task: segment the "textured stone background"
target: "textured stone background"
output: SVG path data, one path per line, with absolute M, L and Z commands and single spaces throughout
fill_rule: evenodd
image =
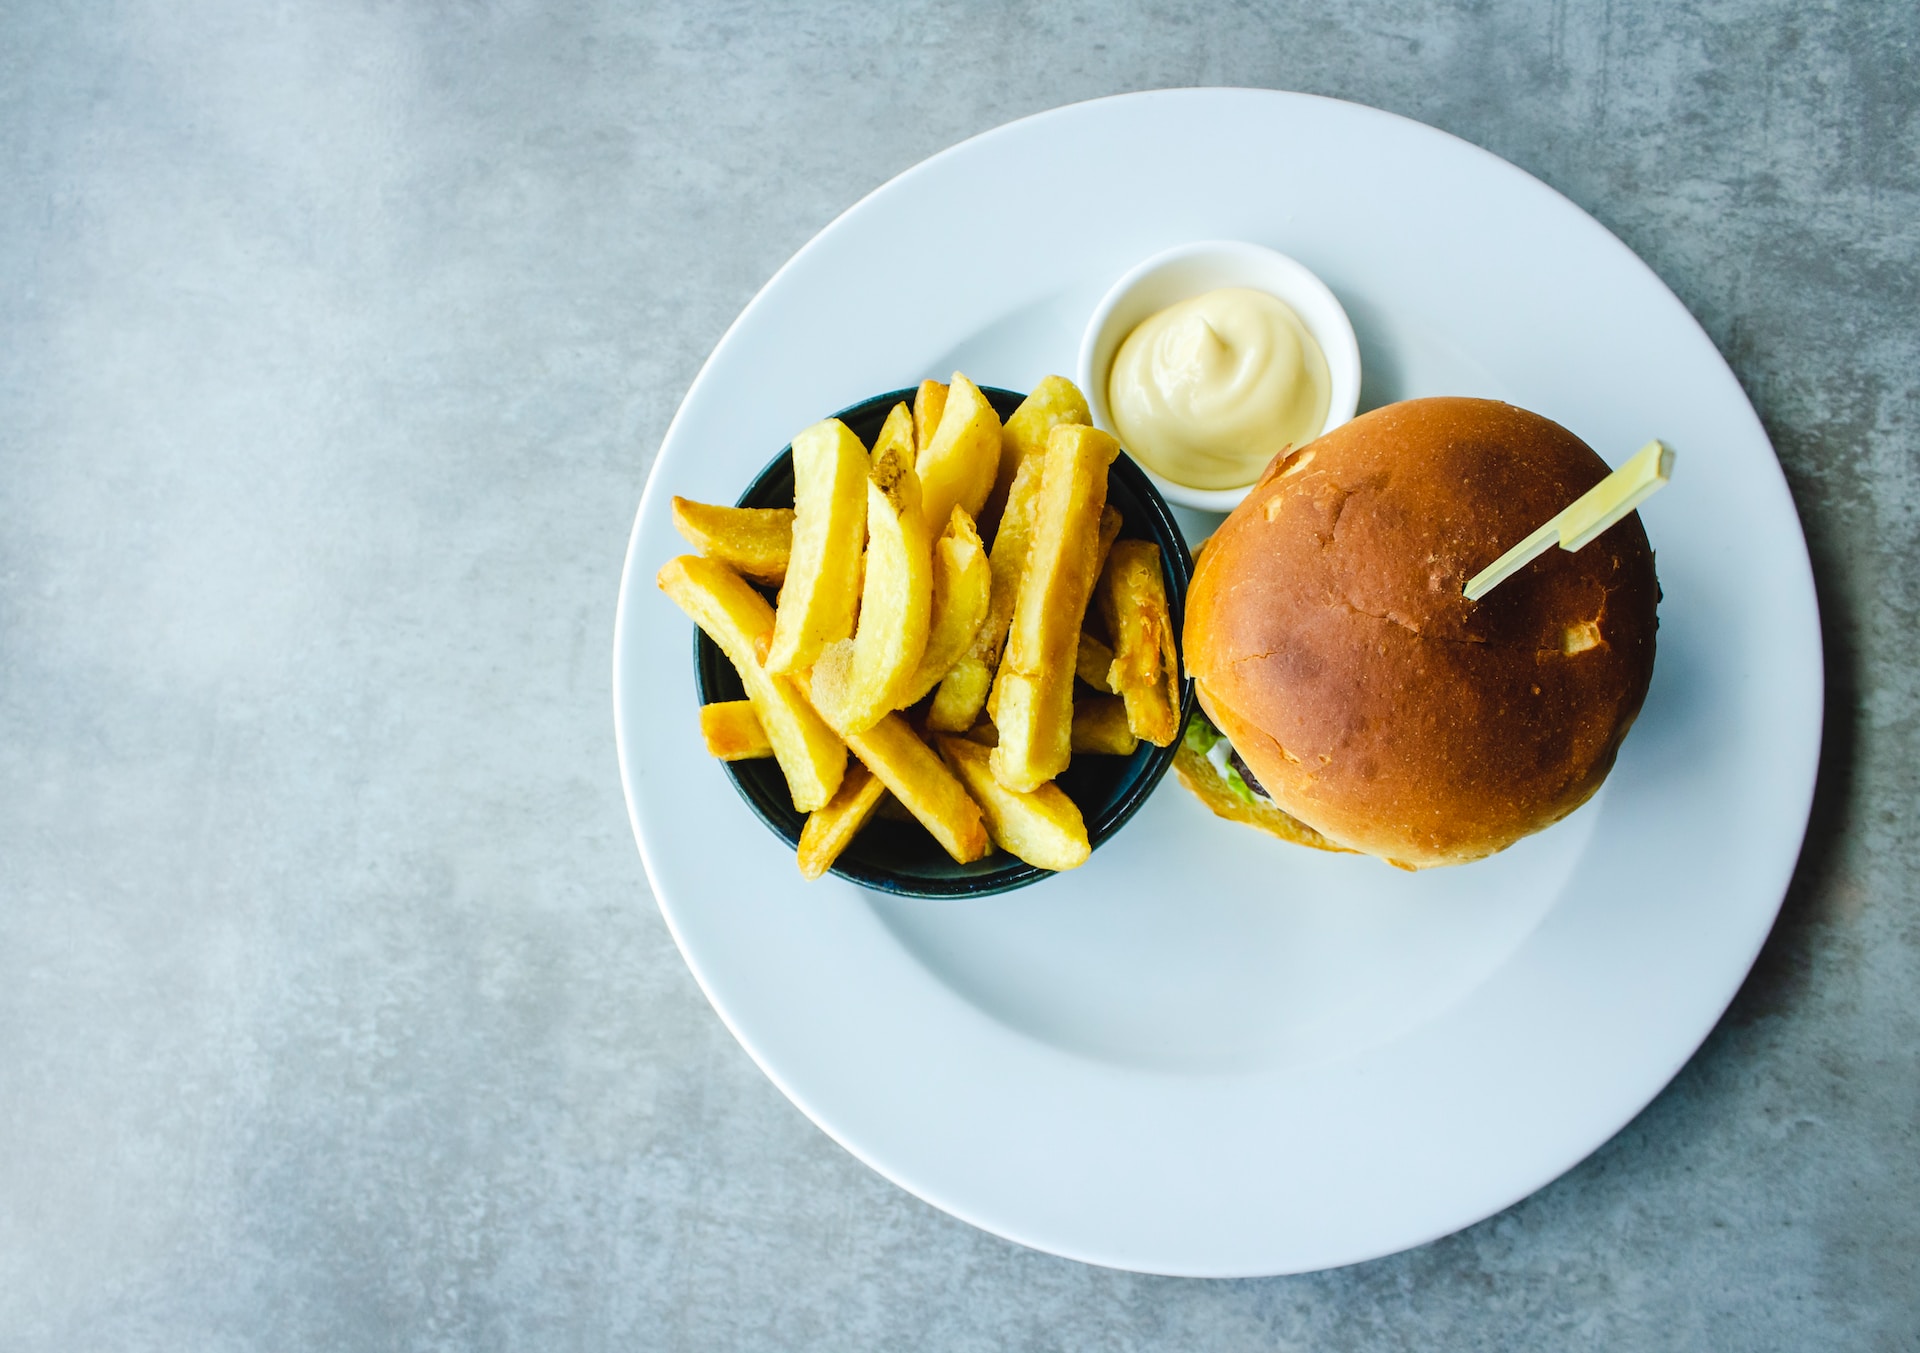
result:
M 708 5 L 37 0 L 0 9 L 0 1339 L 4 1350 L 392 1348 L 1541 1348 L 1910 1349 L 1920 1345 L 1920 701 L 1913 658 L 1920 625 L 1920 10 L 1909 3 L 1318 4 Z M 770 272 L 850 201 L 934 150 L 1016 116 L 1106 92 L 1182 84 L 1251 84 L 1341 95 L 1438 124 L 1519 163 L 1594 213 L 1654 265 L 1725 351 L 1773 434 L 1807 523 L 1827 617 L 1830 737 L 1810 843 L 1775 937 L 1720 1030 L 1652 1108 L 1584 1166 L 1502 1216 L 1417 1252 L 1322 1276 L 1215 1284 L 1081 1268 L 974 1232 L 882 1182 L 811 1127 L 752 1066 L 705 1004 L 646 897 L 613 766 L 606 672 L 617 567 L 652 450 L 706 351 Z

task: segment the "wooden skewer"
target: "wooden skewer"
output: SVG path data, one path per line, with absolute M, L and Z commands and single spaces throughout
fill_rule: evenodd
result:
M 1466 599 L 1476 601 L 1557 543 L 1564 551 L 1577 551 L 1605 532 L 1669 482 L 1675 453 L 1661 441 L 1650 441 L 1624 464 L 1469 580 L 1463 590 Z

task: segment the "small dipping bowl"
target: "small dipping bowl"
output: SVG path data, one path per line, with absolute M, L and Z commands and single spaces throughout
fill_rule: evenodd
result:
M 997 848 L 982 860 L 957 864 L 918 822 L 875 816 L 837 859 L 829 872 L 868 889 L 910 898 L 953 899 L 1004 893 L 1054 876 Z M 1170 767 L 1179 741 L 1162 748 L 1143 741 L 1129 756 L 1077 755 L 1055 782 L 1081 811 L 1093 850 L 1112 838 L 1144 803 Z M 1183 628 L 1185 594 L 1192 567 L 1191 557 L 1169 509 L 1137 463 L 1123 453 L 1109 468 L 1108 502 L 1122 514 L 1121 537 L 1149 540 L 1158 546 L 1176 644 Z M 796 847 L 806 816 L 795 811 L 778 763 L 767 758 L 718 763 L 752 812 L 790 847 Z M 695 687 L 701 704 L 744 698 L 740 677 L 718 646 L 693 626 Z M 741 507 L 792 507 L 795 498 L 791 445 L 775 456 L 737 501 Z M 912 403 L 916 390 L 908 387 L 871 398 L 834 414 L 869 448 L 874 443 L 887 414 L 897 402 Z M 981 390 L 1003 420 L 1020 405 L 1023 394 L 984 385 Z M 1178 726 L 1183 730 L 1194 703 L 1193 682 L 1182 678 Z
M 1330 384 L 1328 414 L 1316 437 L 1350 420 L 1357 410 L 1361 376 L 1358 344 L 1349 318 L 1335 295 L 1314 273 L 1293 258 L 1260 245 L 1235 241 L 1203 241 L 1178 246 L 1148 258 L 1121 277 L 1096 306 L 1085 330 L 1079 354 L 1077 380 L 1088 401 L 1095 425 L 1118 436 L 1107 402 L 1109 372 L 1121 344 L 1137 325 L 1170 306 L 1218 288 L 1240 287 L 1266 292 L 1289 306 L 1321 348 L 1327 363 Z M 1191 509 L 1228 513 L 1244 499 L 1253 484 L 1224 489 L 1198 489 L 1166 479 L 1139 461 L 1140 467 L 1166 499 Z

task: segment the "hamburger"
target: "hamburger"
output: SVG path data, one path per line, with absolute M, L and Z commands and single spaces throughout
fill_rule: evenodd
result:
M 1204 716 L 1193 719 L 1175 759 L 1180 778 L 1215 811 L 1303 845 L 1370 854 L 1411 870 L 1484 858 L 1565 817 L 1598 790 L 1643 703 L 1653 670 L 1658 592 L 1652 551 L 1636 513 L 1577 552 L 1551 550 L 1475 603 L 1462 596 L 1465 581 L 1608 474 L 1609 466 L 1574 434 L 1548 419 L 1494 400 L 1432 397 L 1384 406 L 1276 459 L 1199 555 L 1186 604 L 1184 652 Z

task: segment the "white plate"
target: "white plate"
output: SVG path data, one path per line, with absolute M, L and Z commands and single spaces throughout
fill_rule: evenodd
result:
M 1819 743 L 1823 669 L 1813 587 L 1798 520 L 1765 434 L 1726 365 L 1676 298 L 1617 239 L 1563 198 L 1500 159 L 1428 127 L 1352 104 L 1272 92 L 1203 90 L 1134 95 L 1068 107 L 998 129 L 929 159 L 863 200 L 802 249 L 748 306 L 705 364 L 668 432 L 634 526 L 615 630 L 614 697 L 619 758 L 634 828 L 657 901 L 694 974 L 737 1039 L 799 1108 L 860 1159 L 933 1205 L 1016 1242 L 1093 1263 L 1178 1275 L 1258 1275 L 1317 1269 L 1385 1254 L 1451 1232 L 1509 1205 L 1575 1164 L 1629 1120 L 1692 1054 L 1735 992 L 1773 921 L 1805 830 Z M 1330 284 L 1353 316 L 1367 371 L 1363 406 L 1432 393 L 1495 395 L 1560 420 L 1615 462 L 1655 435 L 1680 451 L 1674 485 L 1643 510 L 1665 592 L 1657 667 L 1646 708 L 1602 794 L 1564 823 L 1487 862 L 1419 875 L 1288 847 L 1212 817 L 1172 780 L 1084 869 L 1004 897 L 955 904 L 890 900 L 829 879 L 809 885 L 700 750 L 687 621 L 652 585 L 654 570 L 683 548 L 667 519 L 670 494 L 728 502 L 794 431 L 836 407 L 952 369 L 1013 389 L 1072 366 L 1083 321 L 1113 277 L 1158 249 L 1202 237 L 1251 239 L 1302 259 Z

